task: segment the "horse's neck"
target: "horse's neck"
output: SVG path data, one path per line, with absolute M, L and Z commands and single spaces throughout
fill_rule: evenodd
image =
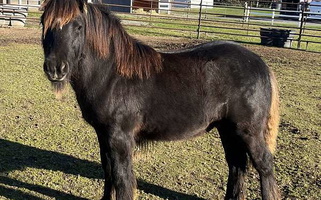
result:
M 71 82 L 74 89 L 77 95 L 87 95 L 92 96 L 92 93 L 104 87 L 104 89 L 108 89 L 108 83 L 114 79 L 119 77 L 116 71 L 114 62 L 110 58 L 102 60 L 93 55 L 94 54 L 89 53 L 85 57 L 79 64 L 76 70 L 73 74 Z

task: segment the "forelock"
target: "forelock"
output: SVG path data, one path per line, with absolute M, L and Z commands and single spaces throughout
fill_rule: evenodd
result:
M 81 13 L 78 2 L 75 0 L 46 0 L 41 6 L 41 7 L 44 11 L 44 12 L 42 16 L 43 30 L 43 34 L 45 35 L 48 30 L 59 29 L 60 29 L 65 25 L 81 14 Z

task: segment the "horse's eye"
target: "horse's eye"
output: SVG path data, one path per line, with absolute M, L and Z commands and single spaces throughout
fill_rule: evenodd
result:
M 80 25 L 76 28 L 79 30 L 80 30 L 84 27 Z

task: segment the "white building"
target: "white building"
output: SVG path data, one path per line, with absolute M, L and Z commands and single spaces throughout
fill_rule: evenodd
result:
M 191 6 L 191 8 L 199 8 L 200 6 L 201 1 L 202 1 L 202 6 L 209 6 L 210 8 L 213 7 L 214 2 L 213 1 L 213 0 L 190 0 Z

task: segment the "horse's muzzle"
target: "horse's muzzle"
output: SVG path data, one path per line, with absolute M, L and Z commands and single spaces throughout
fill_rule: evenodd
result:
M 60 64 L 56 64 L 55 62 L 48 60 L 46 60 L 44 64 L 44 71 L 48 78 L 51 82 L 61 82 L 65 80 L 69 72 L 69 67 L 70 69 L 68 62 L 61 62 Z

